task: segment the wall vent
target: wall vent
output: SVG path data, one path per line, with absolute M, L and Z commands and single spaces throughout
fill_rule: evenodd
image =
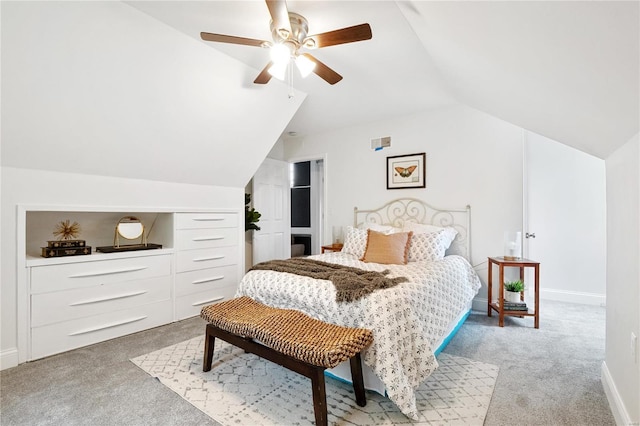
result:
M 383 137 L 381 138 L 371 139 L 371 149 L 373 149 L 377 151 L 382 149 L 386 147 L 390 147 L 391 145 L 391 137 Z

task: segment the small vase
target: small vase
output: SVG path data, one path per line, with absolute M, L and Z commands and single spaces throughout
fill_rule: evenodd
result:
M 520 302 L 520 292 L 513 292 L 504 290 L 504 300 L 507 302 Z

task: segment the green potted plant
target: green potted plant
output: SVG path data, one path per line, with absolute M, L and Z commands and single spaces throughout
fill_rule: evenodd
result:
M 250 207 L 251 199 L 251 194 L 245 193 L 245 231 L 252 230 L 260 230 L 260 227 L 256 225 L 256 224 L 261 216 L 262 215 L 252 207 Z
M 504 282 L 504 297 L 505 301 L 512 302 L 520 302 L 520 295 L 524 288 L 524 284 L 522 280 L 518 280 L 514 281 Z

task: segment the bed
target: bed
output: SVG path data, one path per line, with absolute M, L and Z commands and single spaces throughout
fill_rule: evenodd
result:
M 480 280 L 470 263 L 470 207 L 453 210 L 437 209 L 418 199 L 405 198 L 392 201 L 377 209 L 369 210 L 354 209 L 354 226 L 347 228 L 343 250 L 308 257 L 314 260 L 372 271 L 388 271 L 388 277 L 406 277 L 407 281 L 386 289 L 374 291 L 355 300 L 347 302 L 336 302 L 336 288 L 332 282 L 295 274 L 270 270 L 250 270 L 239 284 L 237 296 L 246 295 L 260 302 L 274 307 L 296 309 L 323 321 L 346 326 L 368 328 L 374 332 L 374 342 L 363 354 L 365 373 L 365 387 L 387 396 L 408 418 L 417 419 L 415 390 L 438 366 L 436 356 L 461 325 L 470 312 L 472 300 L 480 288 Z M 373 256 L 375 247 L 389 241 L 406 241 L 405 264 L 387 263 L 387 253 L 382 258 Z M 330 372 L 336 377 L 350 380 L 349 367 L 340 365 Z M 380 260 L 386 263 L 360 261 L 363 256 L 367 260 Z M 398 254 L 392 249 L 392 257 Z

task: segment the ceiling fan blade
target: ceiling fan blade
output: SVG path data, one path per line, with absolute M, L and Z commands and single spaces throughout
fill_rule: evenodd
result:
M 315 73 L 320 77 L 332 85 L 342 80 L 343 77 L 323 63 L 313 56 L 307 53 L 301 54 L 316 64 L 316 65 L 313 71 Z
M 274 63 L 270 61 L 266 66 L 260 73 L 254 81 L 255 84 L 265 84 L 269 82 L 272 76 L 271 75 L 268 71 L 269 69 L 273 64 Z
M 271 45 L 271 42 L 260 40 L 241 37 L 218 34 L 203 32 L 200 33 L 202 39 L 206 41 L 219 42 L 235 44 L 254 46 L 261 47 L 267 47 Z
M 303 43 L 307 48 L 318 48 L 372 39 L 372 34 L 370 24 L 365 23 L 332 31 L 310 36 L 305 39 Z
M 270 14 L 272 18 L 273 23 L 273 27 L 278 30 L 282 30 L 286 31 L 286 34 L 280 34 L 285 40 L 292 31 L 290 21 L 289 14 L 285 0 L 265 0 Z

